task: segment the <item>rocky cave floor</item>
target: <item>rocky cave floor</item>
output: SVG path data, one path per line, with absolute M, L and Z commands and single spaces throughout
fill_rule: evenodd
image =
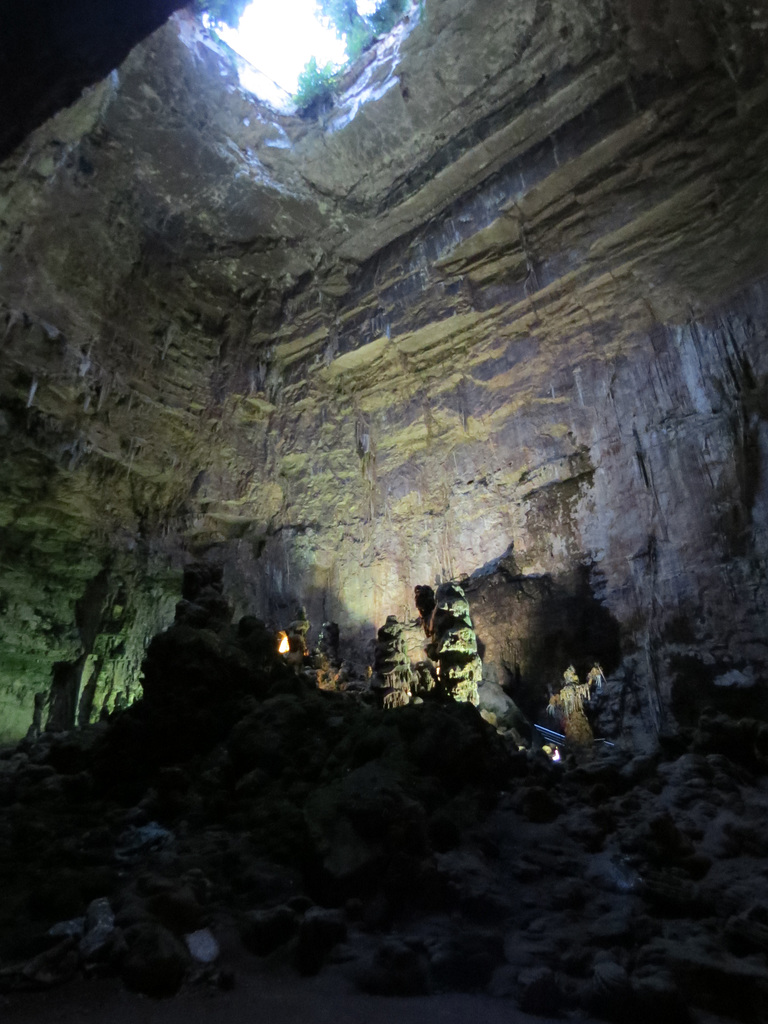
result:
M 532 1016 L 648 1021 L 763 1020 L 768 1010 L 768 726 L 705 713 L 696 729 L 662 737 L 655 753 L 640 755 L 601 745 L 556 764 L 500 734 L 470 705 L 436 700 L 383 712 L 367 693 L 317 691 L 273 653 L 272 636 L 255 620 L 243 619 L 238 629 L 178 623 L 152 641 L 145 663 L 145 698 L 108 721 L 71 732 L 47 733 L 0 752 L 0 958 L 0 1013 L 20 1019 L 50 1018 L 77 993 L 83 1007 L 105 985 L 171 1001 L 149 1005 L 188 1007 L 201 996 L 222 1006 L 272 979 L 311 987 L 314 1010 L 296 1002 L 295 1019 L 325 1020 L 319 1008 L 343 997 L 366 1009 L 332 1012 L 328 1020 L 388 1020 L 388 1005 L 400 1020 L 509 1020 Z

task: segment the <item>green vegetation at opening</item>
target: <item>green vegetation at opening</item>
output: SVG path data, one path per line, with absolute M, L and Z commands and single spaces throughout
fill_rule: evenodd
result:
M 200 14 L 207 14 L 213 22 L 224 23 L 236 29 L 245 9 L 252 0 L 194 0 L 195 10 Z
M 408 4 L 408 0 L 381 0 L 372 14 L 363 16 L 359 13 L 355 0 L 318 0 L 318 8 L 321 14 L 330 21 L 340 39 L 345 39 L 348 60 L 353 61 L 376 39 L 390 31 L 402 16 Z
M 309 60 L 299 78 L 295 101 L 300 110 L 323 105 L 331 100 L 339 88 L 342 76 L 349 64 L 358 58 L 375 40 L 388 33 L 402 17 L 410 0 L 381 0 L 371 15 L 360 15 L 355 0 L 318 0 L 318 10 L 333 26 L 339 39 L 344 39 L 348 63 L 339 69 L 329 64 L 319 68 L 315 56 Z
M 345 41 L 347 61 L 341 68 L 328 63 L 319 67 L 315 56 L 311 57 L 299 76 L 297 90 L 294 97 L 298 109 L 303 112 L 325 106 L 339 90 L 343 74 L 351 62 L 355 60 L 376 40 L 389 32 L 400 21 L 411 0 L 379 0 L 374 11 L 367 15 L 360 14 L 355 0 L 317 0 L 317 9 L 320 15 L 328 20 L 339 38 Z M 195 11 L 208 16 L 214 24 L 225 24 L 237 29 L 242 13 L 252 0 L 193 0 Z
M 337 90 L 341 72 L 330 63 L 328 63 L 320 68 L 314 55 L 306 64 L 303 71 L 299 74 L 297 90 L 294 96 L 297 107 L 301 109 L 305 109 L 314 103 L 320 105 L 327 101 L 330 101 Z

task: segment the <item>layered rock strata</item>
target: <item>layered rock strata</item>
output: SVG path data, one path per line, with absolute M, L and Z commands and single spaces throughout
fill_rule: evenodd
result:
M 33 693 L 49 685 L 54 661 L 78 661 L 89 646 L 76 639 L 75 602 L 113 556 L 151 592 L 168 593 L 167 578 L 202 550 L 221 566 L 238 607 L 279 619 L 303 602 L 313 622 L 334 618 L 368 658 L 375 625 L 393 608 L 407 618 L 413 583 L 471 576 L 504 599 L 474 616 L 489 676 L 542 709 L 552 674 L 528 654 L 547 648 L 549 599 L 583 594 L 583 637 L 607 620 L 615 631 L 614 664 L 591 642 L 565 659 L 601 657 L 616 695 L 607 717 L 641 737 L 685 716 L 701 680 L 708 700 L 761 703 L 766 670 L 766 349 L 765 163 L 768 156 L 764 3 L 739 11 L 717 0 L 656 6 L 446 0 L 417 10 L 363 62 L 356 79 L 318 122 L 277 114 L 240 89 L 236 62 L 188 16 L 178 16 L 130 54 L 118 71 L 29 137 L 0 168 L 0 429 L 3 434 L 3 691 L 20 707 L 17 734 L 32 720 Z M 143 646 L 149 633 L 138 614 L 130 642 Z M 34 680 L 20 662 L 38 656 Z M 513 544 L 516 573 L 502 563 Z

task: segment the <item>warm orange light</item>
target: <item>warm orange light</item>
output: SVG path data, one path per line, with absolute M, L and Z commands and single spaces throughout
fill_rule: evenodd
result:
M 281 637 L 278 648 L 278 653 L 285 654 L 289 652 L 290 646 L 287 634 L 283 632 L 280 635 Z

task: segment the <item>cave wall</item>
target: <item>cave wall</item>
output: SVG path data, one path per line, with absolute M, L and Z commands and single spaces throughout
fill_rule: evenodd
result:
M 221 562 L 237 605 L 282 625 L 303 602 L 313 623 L 336 618 L 360 660 L 387 614 L 410 618 L 412 586 L 466 575 L 488 674 L 533 707 L 560 676 L 559 657 L 606 659 L 623 714 L 649 734 L 674 719 L 699 683 L 710 699 L 723 679 L 756 695 L 765 684 L 766 414 L 766 86 L 763 6 L 739 15 L 717 2 L 656 4 L 446 3 L 419 9 L 360 63 L 342 96 L 315 121 L 277 114 L 241 90 L 236 60 L 189 15 L 177 15 L 80 100 L 34 132 L 0 167 L 0 430 L 2 434 L 2 688 L 17 734 L 56 664 L 101 664 L 103 701 L 137 686 L 134 667 L 149 634 L 169 621 L 182 564 L 200 556 Z M 102 573 L 110 580 L 89 638 L 84 636 L 77 609 Z M 119 687 L 110 682 L 114 606 L 126 609 L 117 659 L 130 650 Z
M 568 310 L 588 321 L 572 333 L 548 337 L 541 321 L 486 328 L 484 345 L 472 331 L 457 367 L 456 337 L 435 361 L 432 373 L 404 370 L 397 350 L 392 353 L 396 383 L 380 387 L 388 369 L 381 355 L 361 371 L 367 379 L 325 401 L 309 399 L 288 435 L 315 439 L 283 469 L 296 504 L 306 509 L 303 523 L 269 542 L 262 558 L 275 591 L 323 596 L 310 605 L 310 616 L 379 623 L 388 608 L 407 618 L 414 584 L 478 573 L 474 618 L 485 647 L 486 673 L 516 693 L 515 680 L 535 678 L 542 698 L 572 660 L 584 674 L 595 656 L 616 674 L 620 663 L 607 661 L 601 645 L 583 635 L 594 627 L 577 613 L 596 600 L 621 625 L 621 684 L 644 692 L 637 709 L 650 729 L 665 726 L 681 657 L 693 658 L 701 681 L 746 672 L 743 685 L 765 679 L 765 470 L 766 282 L 761 280 L 710 317 L 673 324 L 652 323 L 650 313 L 627 295 L 624 318 L 637 314 L 647 329 L 624 333 L 618 319 L 599 325 L 584 308 Z M 550 603 L 538 580 L 581 595 L 568 610 L 584 628 L 566 630 L 558 667 L 549 657 L 557 600 Z M 517 581 L 505 589 L 501 579 L 487 604 L 479 581 L 495 573 L 511 547 Z M 350 524 L 348 507 L 357 493 L 357 515 Z M 325 525 L 328 505 L 334 509 L 332 528 Z M 346 447 L 346 474 L 338 469 Z
M 164 23 L 172 12 L 183 5 L 177 0 L 136 0 L 129 5 L 101 0 L 70 0 L 65 4 L 41 0 L 28 0 L 23 4 L 6 4 L 2 12 L 2 31 L 0 35 L 0 93 L 4 99 L 0 120 L 0 158 L 7 156 L 29 133 L 64 106 L 76 101 L 84 88 L 97 82 L 123 61 L 132 48 Z

